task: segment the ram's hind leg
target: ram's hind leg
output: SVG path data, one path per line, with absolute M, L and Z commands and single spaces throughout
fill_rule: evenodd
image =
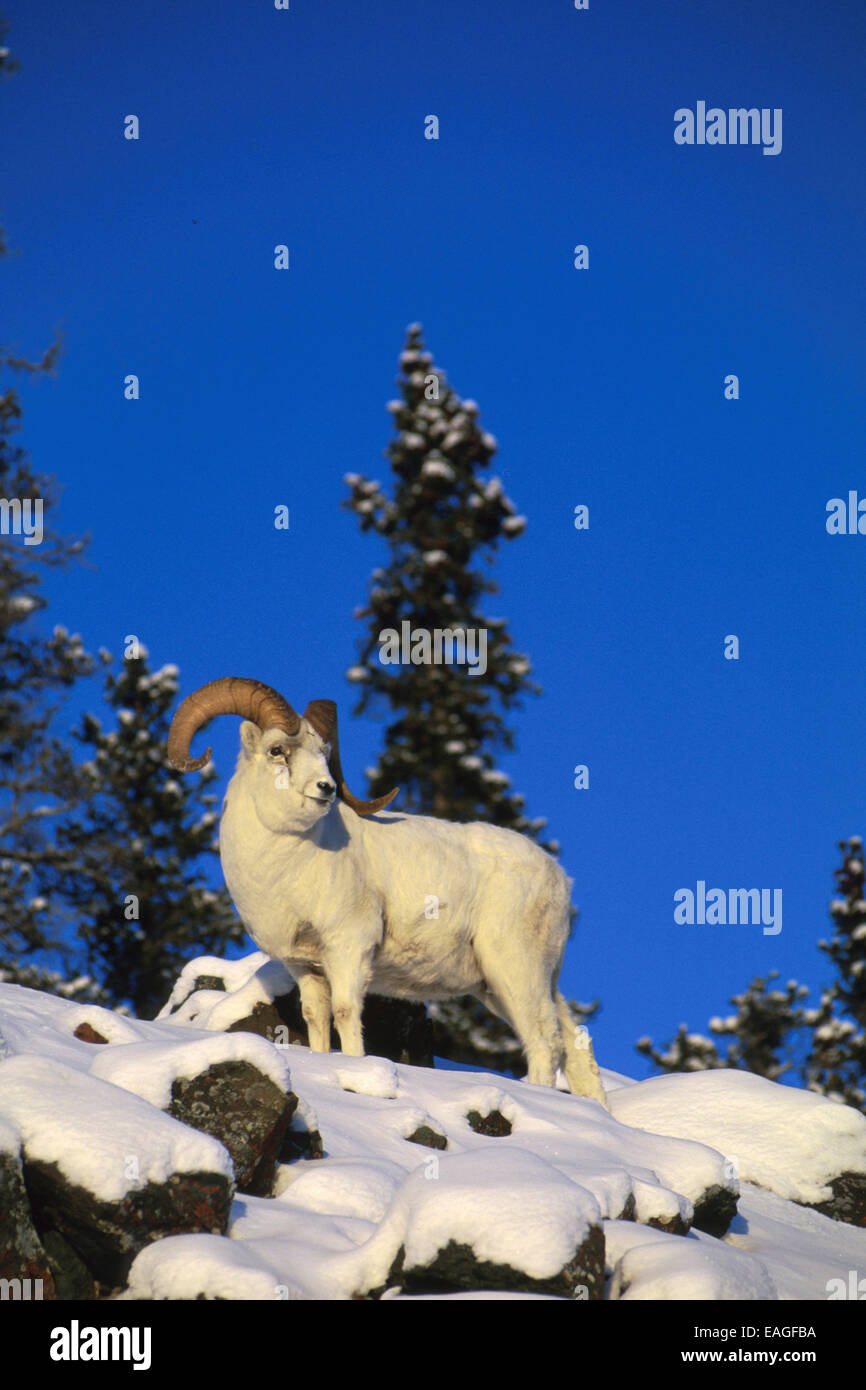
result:
M 598 1066 L 595 1058 L 589 1033 L 585 1027 L 578 1028 L 563 996 L 557 989 L 554 996 L 558 1015 L 560 1019 L 565 1048 L 564 1070 L 570 1091 L 574 1094 L 598 1100 L 606 1109 L 610 1108 L 604 1090 Z
M 488 962 L 484 970 L 487 992 L 478 996 L 513 1028 L 522 1043 L 527 1058 L 528 1082 L 554 1087 L 556 1078 L 556 1070 L 563 1052 L 563 1040 L 548 978 L 544 973 L 527 965 L 516 984 L 508 979 L 507 974 L 495 963 Z

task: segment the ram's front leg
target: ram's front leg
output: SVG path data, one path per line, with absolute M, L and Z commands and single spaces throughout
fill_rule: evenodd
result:
M 292 970 L 298 985 L 302 1015 L 307 1026 L 308 1040 L 311 1050 L 319 1052 L 330 1052 L 330 1033 L 331 1005 L 330 990 L 327 979 L 321 971 L 299 970 L 296 963 L 292 963 Z
M 328 978 L 334 1023 L 340 1037 L 341 1051 L 347 1056 L 364 1056 L 361 1018 L 364 1000 L 371 976 L 372 951 L 368 954 L 344 950 L 338 958 L 323 959 L 322 963 Z

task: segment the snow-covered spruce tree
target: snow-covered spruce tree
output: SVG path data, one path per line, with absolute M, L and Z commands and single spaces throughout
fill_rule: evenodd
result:
M 864 864 L 862 839 L 853 835 L 849 841 L 839 841 L 844 863 L 833 872 L 841 895 L 829 904 L 835 931 L 830 942 L 819 940 L 819 946 L 830 958 L 838 973 L 839 979 L 823 991 L 819 1008 L 810 1014 L 808 1020 L 812 1028 L 811 1048 L 804 1067 L 804 1077 L 809 1089 L 866 1112 L 866 899 L 864 895 Z
M 38 619 L 47 604 L 41 589 L 44 570 L 67 565 L 82 554 L 84 540 L 61 538 L 52 525 L 57 493 L 54 480 L 33 470 L 27 454 L 16 438 L 22 415 L 18 392 L 8 387 L 0 393 L 0 747 L 0 980 L 99 1002 L 99 988 L 65 968 L 67 953 L 62 907 L 50 893 L 48 879 L 68 866 L 52 835 L 56 818 L 69 813 L 78 796 L 78 778 L 71 752 L 51 731 L 52 718 L 68 687 L 92 669 L 92 659 L 84 652 L 80 637 L 57 625 L 49 637 Z M 37 375 L 52 372 L 61 344 L 57 337 L 38 363 L 19 355 L 9 346 L 0 347 L 0 370 Z M 19 66 L 5 44 L 6 22 L 0 19 L 0 78 L 14 73 Z M 0 226 L 0 258 L 8 254 L 4 231 Z
M 778 976 L 778 971 L 770 971 L 766 978 L 756 977 L 742 994 L 733 996 L 730 1002 L 737 1007 L 737 1013 L 724 1019 L 710 1019 L 710 1031 L 717 1037 L 733 1037 L 733 1043 L 728 1047 L 724 1065 L 743 1069 L 776 1082 L 795 1065 L 792 1053 L 793 1034 L 804 1027 L 806 1020 L 802 1002 L 809 992 L 808 987 L 789 980 L 783 990 L 770 985 Z
M 164 1003 L 185 960 L 202 953 L 223 954 L 228 944 L 244 942 L 245 932 L 224 889 L 214 891 L 206 885 L 200 861 L 215 852 L 216 798 L 203 790 L 218 775 L 211 764 L 195 778 L 177 779 L 166 759 L 166 739 L 179 688 L 177 667 L 169 665 L 151 673 L 143 646 L 130 644 L 131 654 L 121 661 L 119 675 L 106 675 L 106 698 L 116 715 L 116 727 L 105 732 L 98 718 L 85 714 L 77 738 L 92 754 L 82 768 L 90 783 L 82 816 L 58 828 L 58 835 L 77 860 L 77 869 L 64 888 L 77 913 L 79 938 L 88 970 L 101 982 L 113 1004 L 130 1004 L 137 1016 L 152 1017 Z
M 691 1033 L 685 1024 L 681 1024 L 673 1040 L 656 1048 L 648 1036 L 641 1037 L 635 1044 L 636 1051 L 650 1060 L 660 1072 L 669 1073 L 700 1071 L 725 1067 L 726 1063 L 720 1059 L 714 1043 L 704 1035 Z
M 421 325 L 409 326 L 397 381 L 402 397 L 388 404 L 397 432 L 385 451 L 394 478 L 388 494 L 380 482 L 352 473 L 345 478 L 352 492 L 345 505 L 357 515 L 363 532 L 376 532 L 388 547 L 387 563 L 373 572 L 367 603 L 355 615 L 368 621 L 358 661 L 346 674 L 360 689 L 356 715 L 384 702 L 393 717 L 385 732 L 385 747 L 368 775 L 371 798 L 399 784 L 403 809 L 462 822 L 480 820 L 537 837 L 547 822 L 525 816 L 523 795 L 512 792 L 508 776 L 495 765 L 494 751 L 513 748 L 513 735 L 501 716 L 525 695 L 538 693 L 527 656 L 513 649 L 505 619 L 485 617 L 480 607 L 483 595 L 498 588 L 476 565 L 480 558 L 490 564 L 499 541 L 516 539 L 526 527 L 496 477 L 486 477 L 497 441 L 480 426 L 477 403 L 459 398 L 424 347 Z M 466 999 L 431 1005 L 438 1055 L 490 1066 L 493 1058 L 519 1073 L 524 1069 L 518 1040 L 476 1002 Z M 438 631 L 486 634 L 486 671 L 471 675 L 467 664 L 435 663 L 432 634 Z M 405 665 L 380 661 L 383 633 L 402 634 L 406 631 L 428 634 L 414 642 L 415 661 Z M 593 1011 L 573 1006 L 580 1021 Z M 550 841 L 542 846 L 555 853 L 559 847 Z
M 387 542 L 388 565 L 373 572 L 368 601 L 355 615 L 368 620 L 359 660 L 346 674 L 361 690 L 355 714 L 384 699 L 398 717 L 386 728 L 385 747 L 369 777 L 371 797 L 400 784 L 403 808 L 459 821 L 483 820 L 537 836 L 545 820 L 529 821 L 523 812 L 524 798 L 509 791 L 510 779 L 494 765 L 493 749 L 513 747 L 513 738 L 496 706 L 508 710 L 524 693 L 538 693 L 527 657 L 513 650 L 504 619 L 485 617 L 478 608 L 483 593 L 496 593 L 496 585 L 473 565 L 481 555 L 489 562 L 499 540 L 517 538 L 525 527 L 497 478 L 483 478 L 497 446 L 494 438 L 479 427 L 477 404 L 459 399 L 423 348 L 420 325 L 411 325 L 400 361 L 402 400 L 388 403 L 398 431 L 386 450 L 394 476 L 393 495 L 387 498 L 380 483 L 351 473 L 346 479 L 352 495 L 345 505 L 357 514 L 363 531 L 374 530 Z M 483 675 L 471 675 L 466 664 L 382 664 L 380 634 L 390 629 L 400 634 L 404 619 L 416 630 L 486 631 L 488 667 Z
M 18 71 L 19 67 L 18 61 L 12 54 L 5 42 L 9 28 L 9 24 L 4 18 L 0 18 L 0 77 L 9 76 Z
M 866 899 L 864 891 L 865 874 L 862 839 L 854 836 L 839 843 L 844 863 L 833 872 L 841 895 L 829 904 L 835 928 L 832 940 L 817 943 L 834 963 L 840 978 L 822 991 L 818 1008 L 804 1006 L 809 989 L 790 980 L 784 991 L 767 987 L 778 975 L 771 971 L 766 980 L 756 978 L 745 993 L 732 998 L 738 1014 L 710 1021 L 710 1030 L 716 1037 L 731 1036 L 735 1039 L 722 1059 L 712 1041 L 681 1026 L 674 1041 L 657 1050 L 648 1037 L 640 1039 L 635 1048 L 664 1072 L 703 1070 L 718 1067 L 739 1067 L 777 1081 L 794 1067 L 791 1042 L 793 1034 L 802 1030 L 808 1040 L 808 1052 L 799 1072 L 808 1089 L 866 1112 Z
M 47 604 L 42 589 L 44 571 L 66 565 L 82 554 L 84 540 L 62 538 L 51 523 L 58 495 L 54 480 L 33 470 L 28 455 L 16 438 L 22 415 L 18 392 L 8 388 L 0 397 L 0 647 L 0 971 L 5 981 L 56 990 L 64 979 L 68 957 L 67 920 L 52 887 L 70 868 L 72 859 L 57 843 L 53 826 L 75 808 L 81 788 L 71 749 L 52 732 L 53 719 L 67 689 L 93 669 L 93 659 L 84 651 L 80 637 L 57 625 L 49 636 L 39 619 Z M 56 351 L 56 344 L 39 364 L 30 363 L 0 348 L 0 366 L 33 372 L 50 371 Z M 67 988 L 75 997 L 88 995 L 86 980 Z
M 791 1035 L 807 1023 L 807 1015 L 801 1004 L 809 989 L 789 980 L 784 990 L 770 987 L 779 974 L 772 970 L 766 978 L 756 977 L 744 993 L 731 997 L 738 1012 L 723 1019 L 717 1017 L 710 1020 L 708 1029 L 717 1038 L 733 1038 L 724 1057 L 720 1056 L 715 1043 L 702 1035 L 689 1033 L 685 1025 L 680 1025 L 676 1038 L 659 1050 L 654 1048 L 650 1039 L 642 1038 L 636 1043 L 636 1051 L 649 1058 L 661 1071 L 668 1073 L 723 1068 L 739 1068 L 776 1081 L 794 1066 L 790 1045 Z

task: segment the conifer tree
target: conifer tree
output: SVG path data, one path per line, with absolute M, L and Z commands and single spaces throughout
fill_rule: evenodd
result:
M 715 1045 L 712 1040 L 701 1034 L 691 1033 L 685 1024 L 680 1024 L 674 1039 L 658 1048 L 647 1035 L 637 1040 L 635 1047 L 637 1052 L 651 1061 L 660 1072 L 667 1074 L 723 1068 L 727 1065 L 719 1056 Z
M 143 661 L 109 684 L 109 696 L 147 721 L 132 728 L 123 717 L 118 735 L 102 735 L 98 721 L 85 718 L 83 738 L 94 747 L 96 758 L 82 766 L 55 730 L 60 703 L 77 680 L 92 673 L 96 664 L 79 637 L 58 624 L 48 636 L 39 620 L 47 604 L 42 588 L 44 573 L 81 557 L 87 540 L 61 537 L 54 524 L 59 488 L 52 477 L 36 472 L 16 437 L 22 416 L 19 394 L 10 387 L 0 392 L 0 981 L 109 1005 L 128 998 L 144 1008 L 160 1004 L 169 991 L 184 947 L 218 949 L 244 935 L 225 897 L 197 884 L 195 857 L 212 849 L 214 814 L 196 803 L 201 785 L 216 775 L 211 768 L 196 786 L 179 788 L 165 766 L 165 710 L 178 692 L 171 667 L 150 677 Z M 52 373 L 61 346 L 58 336 L 39 361 L 32 361 L 10 346 L 0 347 L 0 369 L 37 377 Z M 7 25 L 0 19 L 0 78 L 18 69 L 4 41 Z M 123 911 L 123 885 L 145 905 L 138 921 L 127 920 Z M 9 252 L 0 227 L 0 258 Z M 85 964 L 106 981 L 81 974 Z
M 388 544 L 388 564 L 374 571 L 367 604 L 355 614 L 369 620 L 358 663 L 346 675 L 361 688 L 355 714 L 384 699 L 396 717 L 386 730 L 384 750 L 370 776 L 370 797 L 400 784 L 404 809 L 459 821 L 482 820 L 537 836 L 546 821 L 526 818 L 523 797 L 510 791 L 510 778 L 495 766 L 493 750 L 513 748 L 513 736 L 499 710 L 509 710 L 525 693 L 538 693 L 526 656 L 513 650 L 505 619 L 486 617 L 479 608 L 483 594 L 496 592 L 496 585 L 476 568 L 479 557 L 490 561 L 500 540 L 514 540 L 526 527 L 496 477 L 483 477 L 497 448 L 496 440 L 480 427 L 476 402 L 461 400 L 424 349 L 420 324 L 409 327 L 398 380 L 403 399 L 388 403 L 398 432 L 386 450 L 394 478 L 390 497 L 379 482 L 352 473 L 345 478 L 352 492 L 346 505 L 357 514 L 363 531 L 375 531 Z M 380 662 L 381 634 L 390 630 L 402 636 L 404 621 L 411 631 L 466 633 L 471 656 L 479 653 L 471 634 L 485 634 L 486 672 L 471 674 L 471 666 L 427 661 L 404 665 Z
M 709 1030 L 717 1038 L 733 1038 L 724 1057 L 720 1056 L 715 1043 L 701 1034 L 689 1033 L 685 1025 L 681 1025 L 674 1040 L 658 1051 L 648 1038 L 639 1039 L 635 1049 L 665 1073 L 723 1068 L 738 1068 L 777 1081 L 795 1065 L 791 1050 L 792 1035 L 807 1023 L 807 1014 L 801 1005 L 809 990 L 790 980 L 783 991 L 770 985 L 778 976 L 778 971 L 771 971 L 766 978 L 756 977 L 743 993 L 732 997 L 731 1002 L 737 1009 L 736 1014 L 709 1020 Z
M 69 857 L 58 849 L 52 826 L 75 805 L 81 788 L 70 749 L 50 731 L 63 692 L 92 669 L 92 660 L 83 648 L 80 637 L 57 625 L 48 637 L 40 628 L 37 616 L 46 608 L 40 569 L 65 563 L 81 550 L 81 542 L 63 540 L 52 528 L 49 519 L 57 498 L 50 480 L 33 472 L 26 454 L 14 437 L 22 414 L 17 392 L 8 389 L 0 398 L 0 523 L 5 519 L 8 533 L 0 533 L 0 967 L 11 980 L 17 967 L 38 952 L 63 957 L 63 929 L 49 891 L 55 876 L 69 867 Z M 33 526 L 41 510 L 42 542 L 28 546 L 24 530 L 14 533 L 16 524 Z
M 81 788 L 70 748 L 53 733 L 53 720 L 67 690 L 93 669 L 93 658 L 84 651 L 80 636 L 57 624 L 49 636 L 39 619 L 47 604 L 42 589 L 44 572 L 67 565 L 80 556 L 86 541 L 61 537 L 53 522 L 59 493 L 54 479 L 35 470 L 17 437 L 23 412 L 17 391 L 8 385 L 0 394 L 0 978 L 48 990 L 59 987 L 66 974 L 67 941 L 62 910 L 50 887 L 70 866 L 69 856 L 57 846 L 54 825 L 75 806 Z M 0 373 L 12 371 L 37 377 L 53 371 L 60 344 L 56 338 L 40 361 L 31 361 L 8 346 L 0 347 Z M 0 22 L 0 76 L 18 67 L 2 43 L 6 26 Z M 93 997 L 87 981 L 77 980 L 66 990 L 77 997 Z M 0 257 L 8 253 L 0 228 Z
M 499 542 L 516 539 L 526 527 L 497 478 L 486 476 L 497 447 L 496 439 L 481 427 L 477 403 L 460 398 L 425 348 L 420 324 L 409 326 L 397 381 L 402 397 L 387 404 L 397 431 L 384 453 L 391 466 L 392 486 L 353 473 L 345 477 L 352 493 L 345 505 L 357 514 L 362 532 L 374 532 L 387 544 L 387 563 L 373 571 L 367 603 L 355 615 L 368 621 L 358 661 L 346 674 L 360 689 L 356 715 L 384 702 L 393 718 L 385 730 L 384 748 L 368 778 L 371 798 L 400 785 L 402 809 L 463 822 L 478 820 L 519 831 L 536 840 L 546 821 L 525 815 L 523 796 L 512 791 L 509 777 L 495 765 L 495 750 L 513 748 L 513 735 L 502 717 L 523 695 L 539 693 L 527 656 L 514 650 L 505 620 L 481 612 L 482 597 L 498 588 L 478 566 L 479 559 L 490 565 Z M 469 997 L 430 1004 L 437 1053 L 450 1059 L 523 1074 L 525 1066 L 519 1042 L 508 1027 Z M 471 659 L 478 660 L 482 632 L 486 640 L 486 671 L 470 675 L 469 665 L 429 660 L 436 653 L 428 637 L 437 630 L 464 634 Z M 405 664 L 384 661 L 383 634 L 392 633 L 402 640 L 405 629 L 416 659 Z M 571 1004 L 577 1023 L 588 1019 L 599 1006 Z M 552 840 L 542 846 L 555 854 L 559 848 Z
M 166 739 L 178 692 L 178 668 L 169 665 L 151 673 L 144 647 L 131 641 L 118 675 L 107 673 L 106 698 L 116 717 L 116 727 L 106 731 L 95 716 L 85 715 L 77 737 L 92 755 L 81 767 L 89 783 L 82 814 L 59 828 L 60 838 L 77 859 L 77 870 L 63 888 L 78 917 L 78 932 L 87 969 L 100 981 L 114 1005 L 130 1003 L 137 1016 L 152 1017 L 164 1003 L 185 960 L 199 953 L 223 954 L 229 945 L 243 943 L 246 934 L 224 889 L 216 891 L 207 886 L 200 861 L 215 853 L 216 798 L 204 790 L 217 775 L 212 763 L 196 777 L 178 779 L 166 760 Z
M 823 991 L 820 1006 L 811 1017 L 812 1043 L 804 1070 L 808 1088 L 866 1112 L 866 900 L 864 896 L 864 864 L 862 839 L 856 835 L 838 845 L 843 857 L 842 866 L 833 872 L 841 895 L 830 903 L 830 912 L 835 926 L 831 942 L 819 941 L 819 945 L 835 966 L 839 978 Z
M 674 1040 L 657 1050 L 646 1036 L 638 1041 L 635 1049 L 663 1072 L 690 1071 L 735 1066 L 776 1081 L 795 1067 L 795 1034 L 802 1033 L 809 1048 L 798 1074 L 809 1090 L 866 1112 L 866 903 L 862 838 L 855 836 L 838 844 L 844 860 L 834 873 L 841 895 L 829 904 L 835 932 L 830 942 L 821 940 L 817 943 L 834 964 L 840 978 L 823 988 L 817 1009 L 804 1005 L 810 990 L 790 980 L 784 991 L 768 987 L 778 972 L 754 980 L 744 993 L 732 998 L 738 1012 L 724 1019 L 710 1019 L 709 1028 L 714 1036 L 734 1038 L 723 1059 L 712 1040 L 681 1025 Z

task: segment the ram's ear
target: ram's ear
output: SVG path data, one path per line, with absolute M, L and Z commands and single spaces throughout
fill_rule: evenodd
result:
M 249 721 L 243 721 L 240 729 L 242 750 L 248 757 L 252 757 L 258 750 L 261 733 L 257 725 Z

